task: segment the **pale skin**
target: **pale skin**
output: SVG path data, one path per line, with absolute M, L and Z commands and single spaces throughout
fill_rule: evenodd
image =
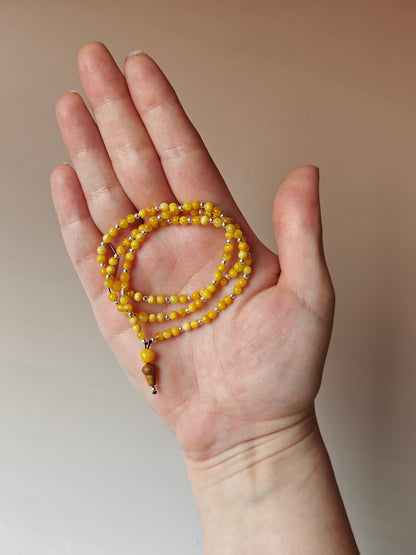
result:
M 67 250 L 88 296 L 102 333 L 134 385 L 154 408 L 180 442 L 201 518 L 205 554 L 346 554 L 358 552 L 315 417 L 314 400 L 319 389 L 333 322 L 334 293 L 323 252 L 317 169 L 313 166 L 300 167 L 288 175 L 276 194 L 272 215 L 279 258 L 257 239 L 240 212 L 201 139 L 187 117 L 167 79 L 149 55 L 137 52 L 127 57 L 122 72 L 102 43 L 89 43 L 82 48 L 78 58 L 79 74 L 93 117 L 79 94 L 70 91 L 59 99 L 55 113 L 73 164 L 57 166 L 51 177 L 52 193 Z M 188 200 L 211 201 L 240 223 L 247 237 L 253 260 L 253 271 L 245 291 L 211 323 L 155 345 L 159 395 L 153 395 L 142 374 L 139 354 L 142 347 L 127 319 L 108 300 L 96 259 L 96 249 L 107 229 L 128 214 L 163 201 L 182 203 Z M 225 237 L 211 226 L 167 227 L 156 232 L 143 245 L 131 274 L 136 290 L 169 294 L 195 291 L 206 284 L 220 259 Z

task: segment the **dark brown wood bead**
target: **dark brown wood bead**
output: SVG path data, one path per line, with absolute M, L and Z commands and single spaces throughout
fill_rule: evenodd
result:
M 143 366 L 142 371 L 146 378 L 147 383 L 151 386 L 155 386 L 156 384 L 156 366 L 152 363 L 147 363 Z

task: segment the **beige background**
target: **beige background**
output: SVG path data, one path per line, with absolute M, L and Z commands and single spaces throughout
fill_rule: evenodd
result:
M 198 517 L 177 446 L 170 435 L 129 384 L 97 330 L 85 298 L 64 251 L 49 195 L 48 175 L 54 165 L 68 160 L 54 120 L 54 100 L 68 89 L 79 88 L 75 59 L 78 48 L 89 40 L 101 40 L 109 46 L 120 64 L 128 52 L 139 47 L 154 56 L 169 76 L 253 227 L 269 246 L 273 246 L 270 206 L 280 179 L 295 166 L 309 162 L 321 167 L 326 252 L 337 291 L 336 322 L 318 407 L 321 424 L 361 552 L 372 555 L 415 554 L 416 476 L 415 236 L 415 100 L 416 96 L 415 39 L 416 4 L 409 1 L 215 1 L 0 0 L 1 112 L 1 219 L 2 285 L 0 423 L 0 553 L 29 555 L 186 554 L 202 553 Z

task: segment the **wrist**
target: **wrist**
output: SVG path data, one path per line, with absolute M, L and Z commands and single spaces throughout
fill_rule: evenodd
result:
M 354 541 L 338 490 L 326 450 L 314 415 L 309 415 L 294 426 L 241 444 L 207 461 L 186 461 L 188 471 L 201 518 L 206 554 L 261 553 L 321 553 L 326 552 L 357 553 Z

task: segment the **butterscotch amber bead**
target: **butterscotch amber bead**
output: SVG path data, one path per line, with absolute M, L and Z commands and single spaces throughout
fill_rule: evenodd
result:
M 213 210 L 213 203 L 211 202 L 206 202 L 204 205 L 204 210 L 207 212 L 212 212 Z
M 156 369 L 155 365 L 149 362 L 150 363 L 147 363 L 143 366 L 142 371 L 145 376 L 146 380 L 150 387 L 151 386 L 155 386 L 156 384 Z
M 140 356 L 143 362 L 148 363 L 152 362 L 154 360 L 155 356 L 155 354 L 153 350 L 151 349 L 143 349 L 140 354 Z

